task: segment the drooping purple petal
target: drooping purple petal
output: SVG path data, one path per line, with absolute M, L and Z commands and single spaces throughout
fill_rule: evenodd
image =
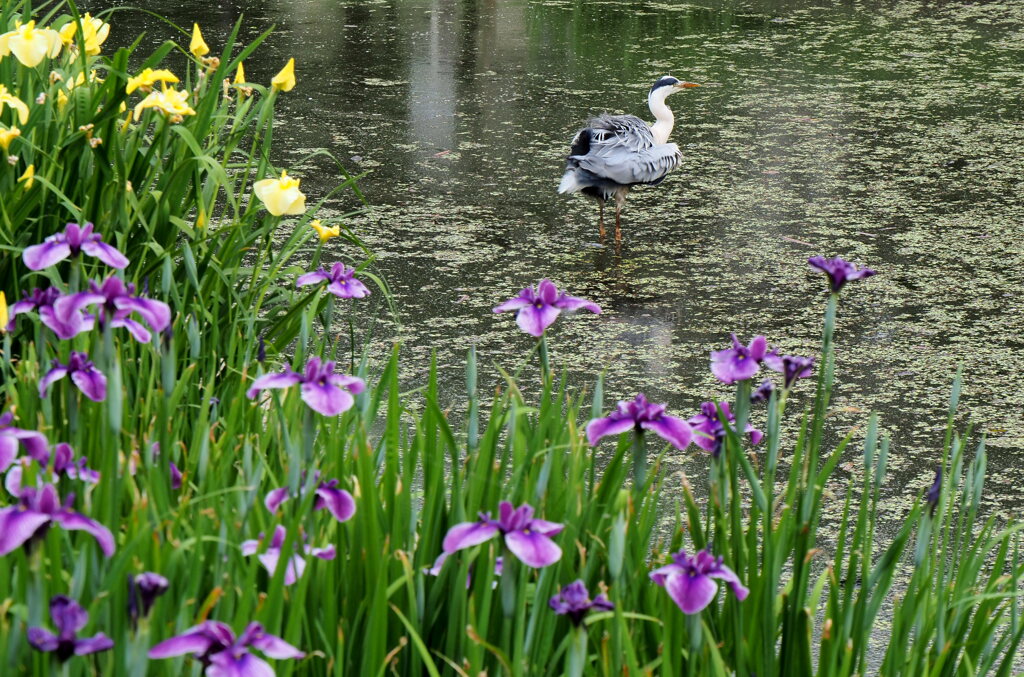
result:
M 354 398 L 346 391 L 328 384 L 304 383 L 301 387 L 301 397 L 306 404 L 315 411 L 325 416 L 336 416 L 353 406 Z
M 27 631 L 27 641 L 34 649 L 44 652 L 51 652 L 56 651 L 59 644 L 58 637 L 51 632 L 41 627 L 30 627 Z
M 500 313 L 514 310 L 518 310 L 532 304 L 532 300 L 518 296 L 504 302 L 493 308 L 493 313 Z
M 450 554 L 462 549 L 466 549 L 487 541 L 495 536 L 499 530 L 498 525 L 488 520 L 484 522 L 469 522 L 457 524 L 449 529 L 443 541 L 443 550 Z
M 717 592 L 717 587 L 713 581 L 705 575 L 691 575 L 684 573 L 676 573 L 666 577 L 664 587 L 673 600 L 685 614 L 697 614 L 712 602 Z
M 265 632 L 261 628 L 259 633 L 252 639 L 250 645 L 260 650 L 267 656 L 278 660 L 285 659 L 300 659 L 304 657 L 305 653 L 279 637 Z
M 83 394 L 93 401 L 98 402 L 104 401 L 106 397 L 106 378 L 99 370 L 92 368 L 90 369 L 76 370 L 71 375 L 72 380 Z
M 654 432 L 680 450 L 685 450 L 689 445 L 692 439 L 692 430 L 688 423 L 676 417 L 664 415 L 655 420 L 639 422 L 640 427 Z
M 610 417 L 595 419 L 589 422 L 586 428 L 586 433 L 590 446 L 596 446 L 601 438 L 610 435 L 617 435 L 628 431 L 634 428 L 636 424 L 634 420 L 627 418 L 614 419 Z
M 354 514 L 356 509 L 355 502 L 351 494 L 344 490 L 335 488 L 328 486 L 321 486 L 316 491 L 317 498 L 314 504 L 314 509 L 319 509 L 326 508 L 337 521 L 344 522 L 351 518 Z
M 290 387 L 300 382 L 302 375 L 290 370 L 282 373 L 270 373 L 262 375 L 255 380 L 247 391 L 246 396 L 250 399 L 254 399 L 260 390 L 285 388 Z
M 561 310 L 572 311 L 583 309 L 598 314 L 602 312 L 600 306 L 593 302 L 579 297 L 570 296 L 562 292 L 556 300 L 553 305 Z
M 234 634 L 228 626 L 216 621 L 207 621 L 187 630 L 183 633 L 163 641 L 151 648 L 147 654 L 150 659 L 163 659 L 190 653 L 200 656 L 215 647 L 225 647 L 234 641 Z
M 140 315 L 153 331 L 158 332 L 163 331 L 170 323 L 171 313 L 168 305 L 160 301 L 125 294 L 114 298 L 113 303 L 116 309 L 132 311 Z
M 38 384 L 38 391 L 40 398 L 45 398 L 50 385 L 66 376 L 68 369 L 63 366 L 59 365 L 50 369 L 40 380 Z
M 353 278 L 339 281 L 333 281 L 327 286 L 327 290 L 331 293 L 341 298 L 364 298 L 370 294 L 370 290 L 358 279 Z
M 87 254 L 99 259 L 104 263 L 109 266 L 116 269 L 125 269 L 129 264 L 129 260 L 119 251 L 113 247 L 99 240 L 97 235 L 97 239 L 85 242 L 81 245 L 81 250 Z
M 247 652 L 243 653 L 236 658 L 232 653 L 225 651 L 217 653 L 210 657 L 210 664 L 206 669 L 205 673 L 207 677 L 275 677 L 275 672 L 265 661 Z
M 330 275 L 325 270 L 322 269 L 304 274 L 297 278 L 296 286 L 300 287 L 318 283 L 326 280 L 330 280 Z
M 710 578 L 716 578 L 725 581 L 733 591 L 738 600 L 742 601 L 749 595 L 749 590 L 740 581 L 737 575 L 728 567 L 719 563 L 706 574 Z
M 82 530 L 94 537 L 106 557 L 112 556 L 115 550 L 115 542 L 112 533 L 103 525 L 80 514 L 65 510 L 60 510 L 53 514 L 53 520 L 66 530 Z
M 27 247 L 22 252 L 23 261 L 29 270 L 38 271 L 53 265 L 71 256 L 71 249 L 66 241 L 52 241 L 48 239 L 40 244 Z
M 50 515 L 30 510 L 23 510 L 16 506 L 0 509 L 0 556 L 5 555 L 27 542 L 39 529 L 50 522 Z
M 525 332 L 535 337 L 540 337 L 544 332 L 557 318 L 560 312 L 559 309 L 552 306 L 541 306 L 531 305 L 521 309 L 517 314 L 516 321 L 518 326 Z
M 101 632 L 92 637 L 78 640 L 75 643 L 74 654 L 80 656 L 95 653 L 112 649 L 114 646 L 114 641 Z
M 265 508 L 272 514 L 276 513 L 281 504 L 287 500 L 288 500 L 289 496 L 287 487 L 283 487 L 272 490 L 265 495 L 264 504 Z
M 505 542 L 511 552 L 521 561 L 529 566 L 536 568 L 545 567 L 558 561 L 562 553 L 561 548 L 545 535 L 531 531 L 513 531 L 505 534 Z

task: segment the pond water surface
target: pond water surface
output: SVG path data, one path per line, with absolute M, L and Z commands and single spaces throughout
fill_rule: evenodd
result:
M 297 163 L 318 148 L 327 148 L 352 172 L 368 172 L 359 184 L 372 206 L 368 213 L 349 222 L 378 255 L 377 268 L 391 283 L 401 308 L 401 327 L 377 328 L 381 351 L 401 337 L 409 375 L 424 368 L 436 347 L 450 403 L 457 403 L 463 355 L 475 344 L 484 363 L 512 369 L 531 344 L 508 315 L 493 315 L 490 308 L 543 276 L 603 306 L 605 313 L 560 319 L 550 337 L 553 359 L 586 380 L 606 368 L 608 400 L 643 392 L 683 416 L 694 414 L 701 400 L 730 394 L 708 372 L 708 351 L 726 346 L 731 330 L 746 338 L 760 332 L 785 352 L 810 355 L 817 347 L 826 283 L 805 265 L 808 255 L 839 255 L 878 270 L 878 276 L 848 287 L 840 310 L 835 427 L 842 431 L 878 410 L 892 439 L 893 496 L 928 486 L 940 451 L 949 383 L 958 364 L 966 372 L 963 408 L 988 435 L 992 508 L 1015 512 L 1024 498 L 1021 368 L 1024 209 L 1020 182 L 1024 139 L 1024 2 L 984 3 L 939 0 L 630 2 L 421 0 L 210 2 L 182 0 L 146 3 L 187 27 L 196 19 L 213 47 L 243 12 L 249 37 L 276 23 L 276 32 L 245 67 L 250 80 L 267 82 L 289 56 L 297 59 L 298 86 L 281 98 L 275 162 L 300 178 L 312 202 L 340 179 L 325 156 Z M 605 111 L 651 117 L 644 102 L 650 83 L 666 73 L 704 85 L 669 98 L 677 123 L 671 139 L 684 148 L 684 164 L 659 187 L 633 191 L 624 213 L 624 244 L 598 243 L 595 205 L 579 196 L 556 195 L 570 138 L 587 117 Z M 142 28 L 155 40 L 173 36 L 168 27 L 139 12 L 117 12 L 111 42 L 125 45 Z M 337 214 L 359 205 L 347 195 L 327 204 Z M 793 408 L 807 404 L 813 388 L 805 385 Z M 111 7 L 110 1 L 86 3 L 93 12 Z M 336 256 L 358 255 L 338 245 Z

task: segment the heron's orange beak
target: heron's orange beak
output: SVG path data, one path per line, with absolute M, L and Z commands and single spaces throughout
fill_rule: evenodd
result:
M 688 82 L 680 82 L 673 86 L 680 88 L 688 88 L 699 87 L 702 86 L 696 83 Z

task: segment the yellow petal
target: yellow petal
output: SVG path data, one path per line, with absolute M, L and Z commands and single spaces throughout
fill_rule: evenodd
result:
M 35 169 L 33 164 L 30 164 L 26 170 L 16 181 L 25 183 L 25 189 L 27 190 L 31 188 L 34 182 Z
M 237 68 L 234 80 L 234 84 L 243 84 L 246 82 L 244 70 L 242 62 L 239 62 L 238 68 Z
M 299 189 L 299 180 L 288 177 L 285 172 L 280 179 L 266 179 L 255 182 L 253 186 L 253 192 L 264 204 L 268 211 L 274 216 L 302 214 L 305 210 L 305 196 Z
M 55 31 L 48 29 L 34 29 L 34 21 L 31 21 L 6 35 L 6 48 L 24 65 L 31 68 L 37 66 L 44 58 L 56 56 L 63 45 L 59 34 Z
M 334 237 L 340 236 L 340 228 L 338 225 L 332 226 L 323 226 L 318 218 L 310 222 L 310 224 L 318 234 L 321 242 L 323 243 Z
M 21 135 L 21 130 L 17 127 L 12 127 L 9 129 L 0 129 L 0 146 L 5 152 L 9 149 L 10 145 L 14 139 Z
M 26 125 L 29 115 L 29 110 L 27 105 L 17 97 L 9 93 L 4 85 L 0 84 L 0 111 L 1 113 L 5 104 L 11 106 L 18 114 L 20 124 Z
M 194 23 L 192 35 L 189 50 L 195 57 L 199 58 L 204 56 L 209 53 L 210 49 L 209 48 L 203 39 L 200 29 L 197 23 Z
M 6 332 L 6 329 L 9 322 L 9 313 L 5 295 L 3 291 L 0 291 L 0 333 Z
M 273 88 L 286 92 L 291 90 L 296 84 L 294 69 L 295 62 L 294 58 L 290 58 L 285 67 L 273 78 L 271 83 Z
M 59 31 L 59 35 L 63 44 L 69 46 L 73 43 L 75 35 L 77 31 L 77 23 L 74 21 L 68 21 Z

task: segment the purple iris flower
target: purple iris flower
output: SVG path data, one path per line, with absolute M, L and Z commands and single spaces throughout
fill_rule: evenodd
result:
M 22 254 L 25 265 L 31 270 L 41 270 L 69 257 L 76 257 L 83 252 L 100 260 L 113 268 L 120 269 L 126 268 L 130 261 L 115 248 L 103 242 L 101 235 L 93 232 L 94 227 L 92 223 L 86 223 L 83 228 L 76 223 L 68 223 L 64 231 L 47 237 L 42 244 L 27 247 Z
M 67 365 L 62 364 L 56 359 L 52 361 L 52 367 L 39 382 L 39 394 L 41 398 L 46 396 L 46 392 L 51 384 L 69 375 L 74 383 L 86 397 L 96 402 L 104 401 L 106 396 L 106 378 L 103 373 L 96 369 L 94 363 L 89 361 L 87 353 L 71 351 Z
M 0 473 L 4 472 L 15 460 L 21 446 L 32 457 L 36 459 L 48 457 L 48 443 L 44 435 L 36 431 L 25 430 L 9 425 L 13 418 L 13 413 L 5 412 L 0 418 Z
M 549 605 L 557 614 L 566 615 L 575 626 L 579 626 L 590 609 L 610 610 L 614 609 L 614 605 L 603 593 L 591 600 L 584 582 L 579 579 L 561 588 L 559 593 L 550 598 Z
M 760 402 L 768 400 L 775 387 L 771 380 L 765 379 L 757 388 L 752 391 L 750 398 L 752 402 Z
M 46 484 L 41 488 L 21 487 L 18 496 L 20 503 L 0 509 L 0 556 L 5 555 L 22 545 L 44 537 L 50 525 L 55 524 L 66 530 L 83 530 L 95 538 L 105 556 L 111 557 L 115 549 L 114 537 L 107 528 L 97 522 L 71 510 L 74 495 L 70 493 L 62 505 L 56 489 L 52 484 Z
M 301 396 L 308 406 L 322 415 L 329 416 L 337 415 L 352 407 L 355 401 L 352 395 L 362 392 L 366 386 L 360 378 L 333 373 L 335 361 L 326 361 L 322 363 L 319 357 L 310 357 L 302 374 L 287 368 L 284 372 L 266 374 L 257 378 L 248 390 L 246 394 L 249 399 L 254 399 L 260 390 L 268 389 L 285 388 L 301 383 Z
M 667 405 L 649 403 L 643 394 L 638 394 L 633 401 L 620 401 L 617 406 L 607 417 L 593 420 L 588 423 L 586 430 L 589 444 L 595 447 L 602 437 L 609 435 L 615 435 L 634 429 L 639 435 L 645 430 L 651 430 L 680 450 L 684 450 L 691 442 L 692 434 L 690 425 L 682 419 L 664 414 Z
M 345 522 L 353 516 L 356 509 L 355 501 L 350 493 L 343 489 L 337 489 L 339 482 L 336 478 L 325 482 L 319 482 L 315 492 L 316 496 L 313 506 L 313 510 L 327 509 L 338 522 Z M 281 504 L 290 497 L 287 487 L 271 490 L 265 497 L 264 504 L 267 510 L 272 513 L 276 513 Z M 318 481 L 318 473 L 314 480 Z
M 744 346 L 733 332 L 732 336 L 733 348 L 711 352 L 711 371 L 722 383 L 731 384 L 751 378 L 757 373 L 759 366 L 767 351 L 767 343 L 764 336 L 756 336 L 748 346 Z
M 519 295 L 495 307 L 492 312 L 499 313 L 514 310 L 518 311 L 516 319 L 518 326 L 525 332 L 535 337 L 541 337 L 544 332 L 556 319 L 561 311 L 574 311 L 580 309 L 585 309 L 597 314 L 601 314 L 601 308 L 593 302 L 580 298 L 567 295 L 564 291 L 560 292 L 550 280 L 542 279 L 536 288 L 528 287 L 522 289 Z
M 830 289 L 832 293 L 839 293 L 847 282 L 872 276 L 877 272 L 869 268 L 858 269 L 855 265 L 839 257 L 829 259 L 819 256 L 808 258 L 808 263 L 813 267 L 822 271 L 828 276 L 830 283 Z
M 499 505 L 499 520 L 492 520 L 489 513 L 480 513 L 478 521 L 457 524 L 449 529 L 443 541 L 443 551 L 449 554 L 485 542 L 501 532 L 508 548 L 519 560 L 530 567 L 539 568 L 555 563 L 561 558 L 562 550 L 549 538 L 563 531 L 564 525 L 533 518 L 534 509 L 526 503 L 515 509 L 510 502 L 502 501 Z
M 78 639 L 77 634 L 87 623 L 89 615 L 76 601 L 63 595 L 55 595 L 50 602 L 50 613 L 52 621 L 58 632 L 56 635 L 46 629 L 38 627 L 30 627 L 27 632 L 27 638 L 30 645 L 35 649 L 42 652 L 55 652 L 57 659 L 62 663 L 74 655 L 86 655 L 111 649 L 114 645 L 113 641 L 101 632 L 90 638 Z
M 269 677 L 275 674 L 269 664 L 249 652 L 254 647 L 269 657 L 276 659 L 302 659 L 305 654 L 279 637 L 266 633 L 258 622 L 250 623 L 237 639 L 229 626 L 217 621 L 206 621 L 152 647 L 148 653 L 150 659 L 161 659 L 191 653 L 207 668 L 206 673 L 209 677 Z
M 181 489 L 183 476 L 181 472 L 173 462 L 170 462 L 169 467 L 171 488 L 176 491 Z
M 930 514 L 934 516 L 941 495 L 942 481 L 942 468 L 941 464 L 936 470 L 934 481 L 925 494 L 925 500 L 930 510 Z
M 153 332 L 162 332 L 170 323 L 171 316 L 170 309 L 165 303 L 135 295 L 135 284 L 126 284 L 119 278 L 111 276 L 101 283 L 90 281 L 90 290 L 58 298 L 50 307 L 44 307 L 39 311 L 43 322 L 57 334 L 58 338 L 65 339 L 71 338 L 84 331 L 90 330 L 97 320 L 102 326 L 125 327 L 138 342 L 149 343 Z M 86 315 L 83 309 L 92 305 L 98 306 L 98 315 Z M 145 324 L 132 318 L 133 313 L 138 315 Z
M 789 389 L 798 379 L 810 377 L 813 372 L 814 358 L 789 355 L 780 356 L 773 350 L 764 356 L 763 362 L 769 369 L 783 374 L 784 388 Z
M 324 281 L 328 281 L 327 290 L 334 295 L 341 298 L 362 298 L 370 295 L 370 290 L 360 281 L 354 277 L 356 269 L 347 267 L 343 262 L 336 262 L 329 273 L 322 265 L 318 270 L 304 274 L 298 277 L 296 286 L 300 287 Z
M 146 572 L 135 576 L 128 575 L 129 599 L 128 612 L 134 626 L 139 617 L 145 618 L 149 613 L 156 599 L 167 591 L 169 583 L 165 577 L 153 572 Z
M 720 407 L 726 418 L 731 423 L 735 423 L 735 418 L 730 409 L 728 402 L 723 401 L 718 403 L 712 402 L 705 402 L 701 404 L 701 413 L 690 418 L 689 423 L 695 433 L 703 433 L 694 435 L 693 442 L 716 458 L 721 452 L 725 436 L 725 430 L 718 416 L 718 407 Z M 748 423 L 745 428 L 745 432 L 749 434 L 751 443 L 755 445 L 761 441 L 763 433 Z
M 61 296 L 59 289 L 52 287 L 45 289 L 36 288 L 30 293 L 24 291 L 22 300 L 11 305 L 9 309 L 9 320 L 6 330 L 13 331 L 15 326 L 15 320 L 17 315 L 34 310 L 52 306 L 55 301 Z
M 730 568 L 724 565 L 722 557 L 715 558 L 709 550 L 703 550 L 692 556 L 688 555 L 683 549 L 673 555 L 673 563 L 659 568 L 650 573 L 650 578 L 657 584 L 664 587 L 673 600 L 685 614 L 696 614 L 709 605 L 716 595 L 718 587 L 713 579 L 723 580 L 731 587 L 738 600 L 743 601 L 747 596 L 749 591 Z
M 274 575 L 281 557 L 281 551 L 287 535 L 286 529 L 282 526 L 278 525 L 265 551 L 257 557 L 272 577 Z M 284 585 L 291 585 L 303 575 L 306 565 L 305 560 L 298 554 L 293 554 L 289 560 L 288 567 L 285 573 L 284 580 Z M 333 560 L 337 554 L 333 545 L 326 548 L 314 548 L 305 544 L 302 549 L 306 554 L 324 560 Z M 262 533 L 258 539 L 245 540 L 241 545 L 241 551 L 244 556 L 250 556 L 258 553 L 263 537 Z
M 98 483 L 100 476 L 99 472 L 87 467 L 87 459 L 83 457 L 75 459 L 72 447 L 66 443 L 58 443 L 53 450 L 52 482 L 57 482 L 61 476 L 91 484 Z M 9 494 L 18 498 L 21 493 L 21 483 L 23 475 L 23 469 L 31 463 L 31 458 L 23 457 L 19 463 L 10 468 L 4 479 L 4 485 Z M 50 454 L 44 450 L 41 454 L 32 457 L 43 467 L 49 466 Z

